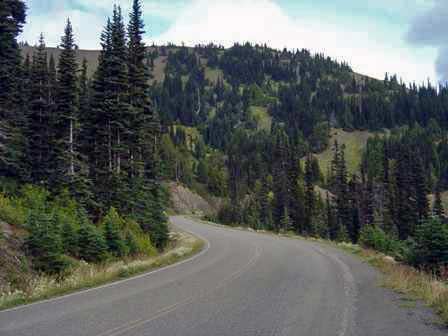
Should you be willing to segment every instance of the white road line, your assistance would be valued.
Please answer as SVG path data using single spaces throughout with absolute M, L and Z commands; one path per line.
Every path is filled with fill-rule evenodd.
M 207 239 L 200 235 L 187 230 L 181 229 L 184 231 L 192 235 L 197 237 L 202 240 L 206 243 L 206 247 L 199 253 L 187 259 L 181 261 L 177 263 L 160 268 L 153 271 L 132 277 L 96 287 L 84 290 L 79 291 L 54 298 L 41 301 L 8 309 L 0 311 L 0 315 L 6 313 L 15 311 L 22 310 L 35 306 L 58 301 L 64 300 L 64 299 L 91 292 L 98 290 L 115 286 L 142 278 L 147 277 L 152 275 L 181 265 L 192 261 L 198 258 L 207 253 L 211 246 L 210 242 Z

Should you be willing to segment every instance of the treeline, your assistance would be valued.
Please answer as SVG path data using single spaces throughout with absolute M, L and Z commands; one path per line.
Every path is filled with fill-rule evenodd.
M 149 93 L 146 47 L 143 42 L 144 27 L 140 0 L 134 0 L 126 29 L 120 7 L 114 7 L 113 14 L 108 20 L 101 37 L 102 50 L 99 59 L 99 65 L 92 80 L 87 77 L 87 62 L 76 64 L 76 44 L 72 26 L 69 19 L 60 43 L 61 53 L 59 59 L 48 58 L 44 38 L 42 34 L 33 55 L 22 60 L 17 40 L 25 21 L 25 6 L 22 1 L 14 0 L 1 7 L 1 19 L 5 29 L 0 30 L 0 103 L 1 135 L 0 172 L 5 192 L 9 182 L 37 185 L 50 191 L 50 198 L 56 200 L 67 192 L 79 206 L 79 222 L 85 222 L 88 218 L 95 223 L 105 223 L 105 244 L 112 244 L 111 240 L 118 239 L 116 224 L 106 225 L 109 217 L 115 217 L 114 209 L 136 223 L 159 249 L 166 245 L 168 237 L 167 220 L 165 216 L 166 198 L 160 183 L 160 151 L 161 127 L 157 112 L 152 106 Z M 32 242 L 29 246 L 33 255 L 40 256 L 56 247 L 31 237 L 42 235 L 40 230 L 58 231 L 63 224 L 42 213 L 27 219 Z M 102 239 L 92 227 L 79 224 L 80 239 L 96 239 L 99 247 L 103 245 Z M 130 243 L 122 246 L 118 241 L 115 247 L 109 246 L 109 252 L 120 256 L 133 249 Z
M 335 142 L 333 146 L 333 157 L 328 177 L 323 176 L 316 158 L 309 152 L 302 157 L 299 150 L 292 146 L 284 129 L 274 129 L 273 139 L 259 144 L 239 133 L 229 155 L 229 179 L 230 201 L 218 216 L 223 223 L 244 225 L 261 230 L 272 230 L 278 232 L 293 232 L 297 234 L 343 242 L 358 243 L 391 255 L 401 260 L 439 272 L 447 265 L 448 226 L 441 196 L 441 186 L 432 169 L 426 170 L 425 166 L 434 164 L 436 157 L 426 162 L 423 154 L 427 140 L 424 130 L 418 127 L 394 132 L 391 136 L 371 138 L 364 154 L 359 174 L 350 175 L 347 168 L 344 147 Z M 434 199 L 432 204 L 427 196 L 434 191 Z M 440 146 L 433 141 L 431 150 Z M 272 164 L 265 164 L 269 154 Z
M 213 45 L 190 48 L 173 46 L 158 50 L 167 57 L 164 82 L 152 84 L 152 95 L 168 133 L 162 146 L 166 167 L 170 167 L 168 175 L 200 190 L 199 182 L 215 195 L 228 197 L 229 201 L 219 214 L 219 220 L 226 223 L 244 225 L 259 229 L 294 232 L 305 235 L 363 244 L 416 264 L 439 268 L 448 261 L 444 251 L 448 250 L 447 226 L 440 193 L 447 188 L 448 160 L 446 135 L 448 110 L 446 87 L 434 88 L 429 84 L 419 87 L 399 82 L 396 76 L 387 76 L 383 82 L 354 74 L 348 66 L 319 55 L 312 56 L 308 51 L 276 51 L 263 46 L 237 45 L 227 50 Z M 331 128 L 379 131 L 382 135 L 369 140 L 357 174 L 352 175 L 348 172 L 343 145 L 330 143 Z M 322 151 L 333 146 L 334 157 L 328 171 L 322 171 L 314 154 Z M 220 179 L 207 179 L 215 171 Z M 430 202 L 428 194 L 434 194 L 435 202 Z

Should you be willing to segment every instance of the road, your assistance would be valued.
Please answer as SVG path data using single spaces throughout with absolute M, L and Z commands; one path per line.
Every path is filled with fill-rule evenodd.
M 172 222 L 180 228 L 194 233 L 206 240 L 207 246 L 200 254 L 182 263 L 148 274 L 113 284 L 40 303 L 0 312 L 0 336 L 122 336 L 178 336 L 263 336 L 268 335 L 321 336 L 415 336 L 448 335 L 447 330 L 429 323 L 435 318 L 425 307 L 404 307 L 398 296 L 378 285 L 378 273 L 356 258 L 331 247 L 309 242 L 229 229 L 197 223 L 184 217 L 173 217 Z

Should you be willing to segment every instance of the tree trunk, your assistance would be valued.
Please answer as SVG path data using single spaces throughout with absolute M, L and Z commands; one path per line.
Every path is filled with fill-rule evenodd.
M 69 175 L 73 175 L 75 174 L 74 163 L 74 145 L 73 126 L 73 120 L 74 119 L 70 118 L 70 133 L 69 146 L 70 158 L 70 162 Z

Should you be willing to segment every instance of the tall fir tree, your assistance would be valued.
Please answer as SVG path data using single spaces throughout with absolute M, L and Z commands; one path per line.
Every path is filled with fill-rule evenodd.
M 53 159 L 53 133 L 54 129 L 52 124 L 53 118 L 50 107 L 49 96 L 49 84 L 48 63 L 46 48 L 43 34 L 41 34 L 38 45 L 33 55 L 31 75 L 31 99 L 28 114 L 28 126 L 26 134 L 28 144 L 27 151 L 27 163 L 30 168 L 31 176 L 31 182 L 47 186 L 49 177 L 53 175 L 52 165 Z
M 436 188 L 434 200 L 433 211 L 433 216 L 439 217 L 440 218 L 444 218 L 445 216 L 445 210 L 443 204 L 442 198 L 439 185 Z
M 65 29 L 64 35 L 61 39 L 61 53 L 58 61 L 56 104 L 54 119 L 55 138 L 54 139 L 54 175 L 53 177 L 54 189 L 68 188 L 71 194 L 75 196 L 84 207 L 90 205 L 91 194 L 89 186 L 87 163 L 81 153 L 82 147 L 80 135 L 80 131 L 81 127 L 79 113 L 79 92 L 77 70 L 78 72 L 78 65 L 76 59 L 76 46 L 71 22 L 68 19 Z
M 26 120 L 20 94 L 21 64 L 21 57 L 17 39 L 22 30 L 26 17 L 26 6 L 24 2 L 20 0 L 9 0 L 0 4 L 0 172 L 2 176 L 7 176 L 22 179 L 26 177 L 28 168 L 25 163 L 24 157 L 27 144 L 25 132 Z
M 304 233 L 308 235 L 314 235 L 316 230 L 315 229 L 314 221 L 316 204 L 316 196 L 314 190 L 314 182 L 312 162 L 312 155 L 308 154 L 306 159 L 305 166 L 305 175 L 304 179 L 305 183 L 305 188 L 304 211 L 305 214 L 304 219 Z

